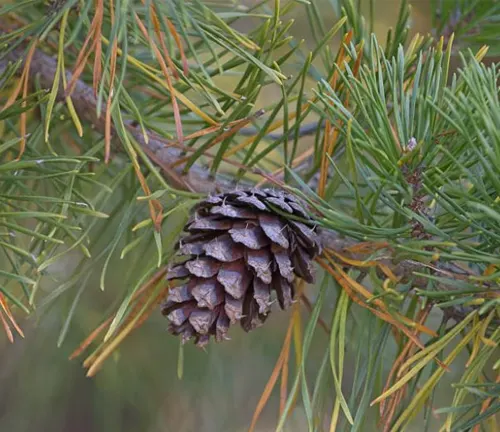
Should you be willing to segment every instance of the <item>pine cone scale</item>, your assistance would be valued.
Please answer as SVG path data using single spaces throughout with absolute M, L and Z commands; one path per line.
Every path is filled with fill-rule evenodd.
M 243 297 L 251 280 L 248 274 L 245 264 L 242 259 L 235 262 L 227 264 L 224 264 L 218 274 L 217 279 L 224 288 L 227 293 L 231 294 L 232 297 L 238 299 Z
M 294 278 L 293 268 L 292 267 L 290 258 L 285 249 L 281 248 L 277 246 L 273 246 L 272 249 L 273 255 L 279 271 L 282 277 L 286 278 L 290 282 L 292 282 Z
M 209 310 L 200 309 L 196 309 L 190 313 L 189 320 L 190 323 L 193 327 L 196 332 L 202 335 L 204 335 L 208 333 L 213 323 L 218 317 Z
M 196 302 L 191 302 L 191 303 L 183 305 L 181 308 L 173 310 L 168 316 L 169 320 L 176 326 L 180 326 L 187 320 L 188 320 L 192 312 L 196 310 Z
M 241 203 L 250 204 L 250 205 L 258 210 L 262 210 L 263 211 L 267 210 L 267 208 L 264 203 L 262 203 L 259 199 L 252 195 L 253 196 L 241 196 L 237 198 L 237 201 Z
M 188 226 L 188 231 L 193 232 L 197 231 L 202 232 L 206 230 L 223 231 L 230 229 L 232 226 L 232 222 L 227 220 L 222 220 L 217 217 L 219 216 L 213 216 L 209 217 L 196 217 Z
M 211 241 L 203 247 L 204 250 L 207 255 L 216 259 L 223 262 L 232 262 L 237 260 L 243 258 L 244 254 L 244 249 L 243 245 L 235 243 L 228 234 L 224 234 L 221 236 L 217 237 Z
M 253 285 L 254 293 L 254 297 L 259 307 L 259 314 L 267 314 L 272 304 L 271 298 L 271 294 L 270 285 L 263 282 L 258 279 L 254 279 Z
M 273 289 L 276 291 L 279 305 L 283 309 L 290 307 L 292 303 L 292 291 L 291 287 L 285 279 L 281 278 L 276 278 L 276 280 L 273 279 Z
M 192 261 L 186 262 L 185 266 L 189 272 L 191 274 L 198 277 L 206 278 L 210 278 L 218 273 L 222 263 L 211 258 L 199 258 Z
M 167 275 L 167 280 L 181 279 L 186 277 L 190 275 L 190 273 L 186 266 L 182 264 L 183 265 L 178 265 L 171 268 Z
M 293 208 L 288 204 L 281 198 L 268 197 L 267 200 L 270 203 L 275 205 L 281 209 L 291 214 L 293 214 Z
M 225 311 L 230 320 L 231 324 L 234 324 L 243 317 L 243 310 L 244 298 L 236 299 L 229 294 L 227 294 L 225 300 Z
M 248 248 L 257 250 L 269 245 L 271 240 L 266 236 L 264 232 L 260 226 L 250 225 L 250 223 L 239 223 L 232 226 L 234 227 L 228 231 L 233 241 L 242 244 Z
M 279 219 L 268 214 L 259 214 L 259 222 L 261 227 L 265 233 L 268 238 L 273 242 L 277 244 L 286 249 L 290 248 L 289 247 L 289 242 L 285 228 L 286 228 L 285 224 Z
M 266 249 L 262 249 L 258 250 L 246 250 L 246 262 L 248 266 L 252 268 L 257 278 L 268 284 L 271 283 L 272 275 L 271 262 L 271 253 Z
M 218 281 L 212 278 L 206 281 L 200 281 L 196 280 L 196 285 L 192 289 L 192 295 L 197 302 L 200 307 L 205 307 L 211 310 L 214 310 L 216 306 L 220 305 L 224 300 L 224 289 L 218 282 Z
M 309 283 L 313 283 L 314 281 L 313 275 L 311 270 L 310 262 L 305 254 L 302 249 L 298 248 L 292 255 L 291 259 L 293 264 L 295 273 L 304 280 Z
M 191 291 L 188 287 L 188 285 L 183 285 L 178 287 L 177 287 L 170 290 L 169 296 L 169 300 L 176 303 L 183 303 L 193 299 L 192 294 L 191 296 Z
M 224 216 L 231 218 L 236 218 L 248 220 L 255 219 L 256 215 L 248 209 L 235 207 L 231 205 L 224 204 L 221 206 L 215 206 L 209 211 L 213 214 Z

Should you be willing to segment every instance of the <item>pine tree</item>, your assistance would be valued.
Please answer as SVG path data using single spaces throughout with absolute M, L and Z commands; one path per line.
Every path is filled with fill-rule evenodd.
M 397 20 L 382 44 L 373 33 L 377 4 L 374 0 L 224 2 L 136 0 L 4 1 L 0 13 L 0 316 L 6 339 L 19 344 L 28 318 L 55 319 L 60 327 L 57 346 L 68 346 L 70 334 L 85 326 L 88 336 L 73 350 L 72 359 L 91 349 L 83 363 L 93 377 L 133 332 L 140 337 L 152 327 L 139 327 L 163 311 L 174 336 L 165 332 L 155 345 L 179 335 L 212 352 L 231 349 L 231 324 L 239 321 L 244 330 L 265 333 L 267 313 L 283 314 L 289 323 L 275 367 L 247 426 L 253 431 L 275 387 L 280 387 L 279 431 L 283 430 L 299 406 L 308 430 L 407 430 L 413 423 L 420 430 L 496 430 L 500 396 L 498 345 L 500 341 L 500 107 L 497 65 L 500 7 L 495 0 L 431 1 L 433 34 L 410 36 L 412 12 L 406 1 L 401 2 Z M 435 406 L 436 392 L 446 386 L 453 396 L 449 406 Z M 306 46 L 292 17 L 300 17 L 315 46 Z M 188 420 L 180 415 L 175 430 L 202 430 L 197 426 L 181 426 Z M 121 358 L 138 369 L 147 368 L 138 358 Z M 185 346 L 180 344 L 178 372 L 181 376 Z M 451 383 L 445 379 L 451 369 L 460 371 Z M 10 384 L 1 400 L 12 397 Z M 91 331 L 82 317 L 98 328 Z

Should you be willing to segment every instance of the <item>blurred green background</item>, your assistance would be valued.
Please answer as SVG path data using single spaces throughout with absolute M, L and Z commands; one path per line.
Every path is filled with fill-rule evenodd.
M 27 320 L 19 320 L 27 339 L 18 338 L 12 346 L 2 335 L 0 344 L 0 431 L 23 432 L 41 431 L 62 432 L 99 431 L 162 432 L 235 432 L 247 430 L 256 405 L 277 359 L 286 330 L 289 313 L 273 313 L 265 326 L 247 335 L 237 328 L 231 330 L 232 341 L 222 344 L 210 344 L 205 353 L 188 344 L 184 350 L 184 373 L 181 381 L 177 376 L 179 341 L 166 332 L 167 323 L 158 311 L 123 343 L 94 378 L 86 378 L 80 359 L 69 361 L 68 356 L 78 345 L 116 306 L 116 299 L 121 300 L 131 285 L 126 270 L 126 261 L 112 261 L 105 292 L 99 289 L 99 272 L 91 275 L 63 345 L 57 349 L 57 340 L 78 288 L 66 293 L 55 302 L 44 307 Z M 376 33 L 383 41 L 389 26 L 396 22 L 399 0 L 378 0 L 376 4 Z M 413 1 L 412 33 L 430 31 L 430 12 L 428 0 Z M 278 391 L 276 391 L 262 415 L 257 431 L 274 431 L 278 414 Z M 71 276 L 79 256 L 71 253 L 50 270 L 61 280 Z M 326 337 L 319 332 L 312 348 L 309 373 L 314 377 L 322 357 Z M 354 325 L 350 331 L 352 345 L 370 342 L 370 330 Z M 305 16 L 297 15 L 292 31 L 296 37 L 311 40 Z M 299 404 L 291 419 L 287 430 L 301 432 L 307 430 Z M 443 407 L 451 398 L 446 389 L 439 390 L 434 403 Z M 321 0 L 325 5 L 325 22 L 336 22 L 326 0 Z M 273 93 L 266 91 L 261 105 L 272 102 Z M 58 287 L 55 283 L 41 287 L 46 295 Z M 345 383 L 348 390 L 351 371 L 346 371 Z M 154 246 L 151 246 L 151 259 L 154 259 Z M 322 317 L 329 321 L 328 311 Z M 418 419 L 413 430 L 419 430 Z M 453 369 L 448 379 L 453 381 Z

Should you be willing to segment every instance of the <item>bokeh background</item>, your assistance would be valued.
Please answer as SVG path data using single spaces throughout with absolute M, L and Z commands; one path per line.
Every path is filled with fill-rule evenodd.
M 20 322 L 27 339 L 17 339 L 13 345 L 0 335 L 0 431 L 21 432 L 47 431 L 56 432 L 111 431 L 134 432 L 237 432 L 247 430 L 254 410 L 279 354 L 289 318 L 289 313 L 274 313 L 263 327 L 247 335 L 235 327 L 231 332 L 232 341 L 222 344 L 211 344 L 205 353 L 189 345 L 184 348 L 183 377 L 178 379 L 179 341 L 166 332 L 167 323 L 158 311 L 123 343 L 94 378 L 86 378 L 80 359 L 69 361 L 68 356 L 90 332 L 108 316 L 130 287 L 131 276 L 126 273 L 126 261 L 112 260 L 105 292 L 99 289 L 99 272 L 90 275 L 88 287 L 83 294 L 63 345 L 57 348 L 57 340 L 78 288 L 61 296 L 55 302 L 42 305 L 34 316 Z M 384 40 L 388 27 L 396 22 L 400 0 L 378 0 L 375 12 L 376 21 L 375 30 L 380 39 Z M 45 295 L 58 288 L 58 281 L 70 278 L 80 256 L 71 253 L 50 270 L 56 277 L 54 282 L 43 285 L 41 289 Z M 412 33 L 430 31 L 430 9 L 428 0 L 413 1 Z M 278 394 L 277 390 L 262 415 L 257 431 L 273 431 L 278 417 Z M 309 373 L 314 377 L 328 339 L 319 334 L 312 347 Z M 299 38 L 313 45 L 305 15 L 297 14 L 292 32 Z M 286 430 L 300 432 L 307 430 L 299 403 Z M 368 343 L 366 329 L 353 326 L 348 344 Z M 445 406 L 451 395 L 447 389 L 439 389 L 434 401 L 437 406 Z M 325 0 L 315 0 L 324 4 L 325 22 L 336 22 Z M 266 90 L 260 102 L 263 106 L 272 101 L 273 93 Z M 347 389 L 353 371 L 347 369 L 345 379 Z M 230 89 L 235 77 L 227 77 L 227 84 Z M 452 382 L 457 363 L 447 378 Z M 418 418 L 412 430 L 420 431 Z M 327 309 L 322 317 L 328 322 L 329 318 Z M 149 259 L 147 255 L 128 259 Z M 103 245 L 109 240 L 104 236 L 101 240 Z M 307 312 L 303 310 L 303 318 L 307 319 Z M 152 244 L 151 259 L 155 256 Z

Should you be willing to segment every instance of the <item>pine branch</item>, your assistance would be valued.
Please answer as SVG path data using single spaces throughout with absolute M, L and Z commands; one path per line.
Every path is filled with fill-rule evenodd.
M 184 171 L 185 163 L 177 164 L 185 155 L 186 147 L 173 141 L 166 140 L 151 130 L 146 129 L 147 141 L 144 133 L 135 122 L 126 119 L 124 123 L 132 137 L 138 142 L 148 156 L 162 171 L 165 177 L 170 180 L 173 186 L 179 188 L 201 193 L 222 192 L 232 190 L 236 187 L 236 183 L 218 174 L 212 175 L 208 169 L 196 163 L 191 166 L 187 174 Z M 80 118 L 90 123 L 94 130 L 104 135 L 105 127 L 106 107 L 102 106 L 101 115 L 97 116 L 97 101 L 92 88 L 81 79 L 76 79 L 71 95 L 71 99 Z M 39 75 L 41 87 L 48 91 L 52 88 L 58 60 L 37 49 L 33 55 L 29 72 L 31 78 Z M 295 135 L 300 138 L 315 134 L 318 128 L 324 129 L 325 121 L 319 121 L 308 123 L 300 126 L 298 133 L 293 129 L 289 130 L 288 136 Z M 9 52 L 0 62 L 0 71 L 4 70 L 9 62 L 13 62 L 25 57 L 24 48 L 20 47 Z M 258 130 L 254 128 L 242 128 L 237 131 L 237 135 L 252 136 L 257 134 Z M 266 139 L 275 141 L 283 138 L 284 133 L 270 133 L 265 135 Z M 309 167 L 313 157 L 309 157 L 296 168 L 299 172 Z M 111 135 L 114 136 L 115 150 L 123 150 L 114 128 Z M 64 101 L 66 96 L 61 82 L 56 100 Z M 71 71 L 67 70 L 66 75 L 67 82 L 71 82 L 73 75 Z M 282 180 L 282 175 L 275 178 L 278 182 Z M 0 29 L 5 28 L 0 22 Z M 18 73 L 23 70 L 20 66 Z M 239 186 L 243 186 L 240 181 Z
M 124 121 L 125 125 L 131 135 L 140 145 L 155 164 L 161 169 L 163 173 L 176 187 L 202 193 L 231 190 L 236 186 L 218 174 L 214 178 L 207 169 L 198 164 L 191 166 L 187 174 L 183 174 L 184 164 L 171 167 L 171 165 L 183 158 L 183 147 L 178 148 L 174 142 L 166 140 L 150 130 L 146 130 L 147 141 L 139 127 L 134 125 L 132 121 Z M 96 100 L 93 89 L 79 78 L 71 95 L 71 99 L 80 118 L 90 123 L 97 132 L 104 134 L 106 109 L 103 107 L 100 117 L 97 116 Z M 41 87 L 48 90 L 52 87 L 57 65 L 57 60 L 38 49 L 33 54 L 29 73 L 31 78 L 39 77 Z M 9 52 L 5 57 L 4 63 L 10 61 L 14 62 L 25 56 L 23 48 L 19 47 Z M 64 90 L 61 82 L 57 96 L 59 101 L 63 101 L 65 97 Z M 116 146 L 115 150 L 120 150 L 120 143 L 113 128 L 112 132 Z M 70 71 L 66 71 L 66 79 L 70 83 L 73 75 Z M 18 72 L 23 69 L 19 67 Z
M 122 198 L 117 187 L 107 187 L 121 204 L 104 224 L 89 237 L 93 258 L 73 272 L 73 276 L 45 298 L 45 305 L 70 288 L 80 285 L 57 344 L 63 343 L 77 304 L 96 263 L 105 261 L 101 275 L 102 289 L 111 258 L 121 250 L 135 264 L 113 278 L 114 285 L 128 286 L 138 273 L 141 279 L 127 293 L 116 313 L 84 342 L 82 349 L 106 328 L 103 341 L 84 363 L 92 374 L 132 329 L 138 327 L 173 285 L 164 282 L 165 268 L 153 276 L 155 265 L 174 264 L 171 248 L 180 235 L 167 218 L 194 205 L 187 193 L 164 194 L 169 185 L 201 193 L 230 192 L 223 197 L 210 196 L 206 201 L 229 201 L 227 212 L 244 212 L 244 204 L 229 202 L 241 198 L 239 179 L 251 169 L 265 180 L 302 197 L 311 207 L 296 214 L 266 192 L 272 220 L 284 223 L 269 231 L 277 235 L 308 219 L 285 254 L 291 254 L 291 266 L 278 264 L 280 273 L 297 270 L 310 279 L 311 262 L 296 255 L 301 246 L 323 253 L 315 258 L 324 271 L 324 280 L 312 305 L 299 287 L 295 298 L 303 297 L 312 315 L 307 326 L 302 326 L 296 303 L 276 374 L 282 374 L 280 431 L 294 404 L 300 385 L 310 429 L 318 419 L 331 417 L 331 429 L 347 427 L 346 419 L 360 430 L 372 404 L 382 401 L 380 416 L 385 429 L 403 427 L 426 404 L 432 409 L 432 391 L 457 354 L 468 345 L 471 349 L 461 386 L 484 385 L 485 365 L 499 343 L 498 318 L 498 141 L 496 131 L 498 104 L 498 73 L 471 62 L 448 84 L 450 49 L 425 50 L 435 42 L 417 37 L 407 45 L 409 9 L 403 0 L 395 31 L 389 30 L 384 48 L 372 37 L 374 1 L 370 0 L 370 19 L 363 18 L 353 0 L 330 1 L 337 18 L 345 17 L 345 35 L 336 58 L 327 48 L 333 33 L 317 1 L 304 7 L 317 47 L 308 57 L 294 47 L 280 58 L 275 50 L 287 44 L 288 30 L 281 17 L 298 2 L 277 2 L 274 9 L 258 4 L 254 12 L 265 12 L 263 28 L 243 36 L 230 30 L 234 21 L 248 14 L 235 8 L 214 16 L 198 2 L 142 2 L 145 7 L 127 9 L 132 3 L 80 1 L 86 11 L 59 20 L 73 1 L 50 1 L 53 20 L 43 20 L 45 9 L 38 9 L 38 31 L 29 29 L 35 20 L 19 6 L 20 19 L 27 24 L 20 39 L 7 37 L 16 47 L 0 61 L 7 77 L 15 68 L 7 63 L 26 58 L 22 38 L 39 37 L 41 49 L 57 46 L 51 28 L 59 29 L 58 59 L 35 49 L 27 82 L 50 90 L 67 63 L 74 65 L 74 75 L 86 68 L 93 49 L 86 50 L 80 27 L 95 30 L 94 87 L 86 77 L 71 84 L 71 100 L 77 114 L 91 130 L 105 136 L 105 151 L 126 151 L 135 167 L 125 163 L 135 195 Z M 67 146 L 70 140 L 47 140 L 49 124 L 54 135 L 67 125 L 51 121 L 67 108 L 74 117 L 61 84 L 49 98 L 41 92 L 28 93 L 25 83 L 21 99 L 14 91 L 5 124 L 10 128 L 18 122 L 23 144 L 27 118 L 39 106 L 42 116 L 30 125 L 30 140 L 23 158 L 6 163 L 15 177 L 13 163 L 37 162 L 51 144 Z M 323 327 L 331 337 L 313 391 L 307 375 L 309 347 L 324 306 L 333 323 Z M 272 110 L 262 127 L 245 128 L 260 91 L 279 70 L 282 98 L 269 104 Z M 70 185 L 63 200 L 31 194 L 31 202 L 54 202 L 55 216 L 66 215 L 65 206 L 91 203 L 103 211 L 110 207 L 103 200 L 81 200 L 82 190 Z M 26 196 L 16 176 L 12 192 L 0 197 L 8 210 L 18 213 Z M 332 414 L 320 407 L 330 363 L 337 397 Z M 138 222 L 141 201 L 165 201 L 164 213 Z M 349 401 L 342 395 L 348 356 L 354 355 L 358 351 Z M 20 261 L 32 259 L 35 276 L 63 253 L 30 258 L 31 244 Z M 241 77 L 233 93 L 212 84 L 211 78 L 225 73 Z M 145 171 L 164 187 L 150 192 L 140 188 L 146 181 L 133 156 L 140 152 Z M 475 414 L 475 409 L 460 405 L 467 391 L 458 388 L 447 422 L 449 427 L 459 410 Z M 164 42 L 163 71 L 150 66 L 150 48 Z M 290 351 L 296 354 L 298 373 L 286 403 Z M 293 55 L 300 59 L 300 77 L 286 81 L 284 71 Z M 380 385 L 393 349 L 387 342 L 400 347 L 383 391 Z M 444 316 L 439 330 L 426 320 L 432 307 L 441 308 Z M 496 406 L 485 399 L 477 416 L 465 424 L 478 424 Z M 221 160 L 240 169 L 231 180 L 217 173 Z M 298 138 L 315 133 L 314 145 L 298 156 Z M 155 264 L 137 246 L 149 250 L 154 238 L 159 259 Z M 304 89 L 307 76 L 320 83 L 312 98 Z M 87 237 L 94 223 L 71 215 Z M 101 168 L 105 187 L 119 164 Z M 101 145 L 94 144 L 83 150 L 88 160 L 101 152 Z M 448 357 L 441 356 L 457 335 L 461 339 Z M 174 120 L 178 140 L 171 141 L 167 131 Z M 11 147 L 2 146 L 7 160 L 20 139 L 15 138 Z M 196 231 L 190 246 L 208 242 Z M 221 218 L 204 220 L 217 232 Z M 253 136 L 234 146 L 233 135 Z M 14 262 L 11 276 L 23 275 L 23 269 Z M 95 26 L 88 26 L 91 10 L 96 4 Z M 315 111 L 320 121 L 308 124 L 304 120 Z M 95 254 L 97 240 L 108 243 L 102 252 Z M 290 301 L 283 284 L 278 302 Z M 332 303 L 323 296 L 327 289 L 337 294 Z M 165 33 L 183 43 L 153 33 L 162 26 Z M 175 94 L 190 102 L 179 109 Z M 476 26 L 466 22 L 462 35 L 470 41 L 467 30 Z M 73 61 L 79 51 L 88 53 L 84 61 Z M 37 227 L 40 242 L 52 239 Z M 248 52 L 231 39 L 247 42 Z M 215 156 L 208 168 L 200 161 Z M 73 242 L 87 248 L 75 233 Z M 104 238 L 103 231 L 111 232 L 112 242 Z M 54 195 L 65 191 L 64 180 Z M 1 233 L 10 240 L 7 224 Z M 183 130 L 196 133 L 186 140 Z M 77 77 L 65 71 L 67 82 Z M 134 67 L 127 68 L 127 59 L 134 59 Z M 325 73 L 315 69 L 322 60 Z M 45 119 L 46 143 L 41 137 Z M 447 329 L 449 318 L 458 324 Z M 169 34 L 167 22 L 177 28 Z M 267 133 L 282 127 L 284 133 Z M 133 25 L 143 26 L 142 36 Z M 243 193 L 248 202 L 256 197 Z
M 188 173 L 183 174 L 184 164 L 170 167 L 184 157 L 183 146 L 176 147 L 175 142 L 164 139 L 151 130 L 147 130 L 148 141 L 145 140 L 143 132 L 131 121 L 126 121 L 125 124 L 132 137 L 137 141 L 151 159 L 162 171 L 165 177 L 171 181 L 175 187 L 202 193 L 227 192 L 236 188 L 235 184 L 219 175 L 212 176 L 206 168 L 198 164 L 192 165 Z M 425 288 L 428 282 L 427 278 L 415 278 L 413 273 L 421 273 L 428 270 L 434 275 L 446 275 L 450 281 L 450 285 L 441 283 L 437 285 L 437 290 L 449 290 L 453 280 L 464 280 L 464 272 L 460 267 L 446 262 L 437 262 L 431 266 L 416 261 L 406 260 L 396 262 L 389 256 L 379 262 L 385 265 L 401 280 L 408 280 L 412 277 L 415 288 Z M 97 102 L 92 87 L 88 85 L 82 80 L 78 79 L 71 95 L 71 99 L 78 114 L 81 118 L 90 123 L 95 131 L 104 134 L 105 126 L 105 110 L 104 106 L 100 117 L 96 116 L 97 108 Z M 35 50 L 31 62 L 30 74 L 32 78 L 38 75 L 42 88 L 51 89 L 56 71 L 56 60 L 40 50 Z M 358 242 L 344 237 L 333 231 L 322 229 L 318 231 L 323 247 L 348 256 L 359 261 L 365 258 L 361 255 L 352 254 L 347 251 Z M 303 126 L 300 130 L 300 136 L 304 136 L 315 132 L 318 127 L 324 128 L 324 122 L 314 122 Z M 448 310 L 448 317 L 460 321 L 466 314 L 463 308 L 454 307 Z M 16 48 L 7 54 L 5 61 L 14 61 L 24 56 L 23 48 Z M 256 130 L 249 128 L 239 130 L 242 135 L 252 135 Z M 119 140 L 113 130 L 115 148 L 118 152 L 121 148 Z M 58 100 L 65 100 L 64 90 L 61 84 L 58 94 Z M 267 139 L 281 139 L 283 134 L 268 134 Z M 66 78 L 69 83 L 72 78 L 72 72 L 66 71 Z M 308 160 L 300 166 L 309 165 Z
M 185 164 L 175 164 L 183 158 L 186 147 L 175 142 L 164 139 L 151 130 L 146 130 L 147 140 L 137 124 L 127 119 L 125 125 L 133 138 L 137 141 L 151 159 L 162 171 L 165 177 L 169 179 L 175 187 L 201 193 L 220 192 L 231 190 L 237 185 L 229 179 L 217 174 L 213 176 L 207 169 L 199 164 L 192 164 L 187 174 L 183 172 Z M 101 115 L 97 116 L 97 101 L 93 89 L 82 80 L 78 78 L 71 94 L 71 98 L 79 117 L 93 125 L 94 130 L 104 135 L 105 131 L 106 106 L 102 106 Z M 48 90 L 52 87 L 57 65 L 56 59 L 38 49 L 34 52 L 29 73 L 31 78 L 39 75 L 41 87 Z M 9 62 L 13 62 L 25 57 L 24 49 L 20 47 L 9 52 L 0 62 L 0 72 L 6 68 Z M 324 129 L 325 121 L 320 121 L 301 125 L 297 136 L 302 137 L 316 133 L 318 128 Z M 254 128 L 243 128 L 237 131 L 237 135 L 248 136 L 256 135 L 259 131 Z M 283 138 L 284 133 L 271 133 L 264 135 L 267 140 L 279 140 Z M 66 96 L 61 82 L 57 97 L 58 101 L 64 101 Z M 121 145 L 113 128 L 114 141 L 116 145 L 115 149 L 120 151 Z M 310 165 L 310 157 L 296 169 L 301 170 Z M 69 69 L 66 73 L 67 82 L 71 82 L 73 75 Z M 295 130 L 290 130 L 289 135 L 295 134 Z M 22 72 L 22 66 L 17 72 Z
M 372 260 L 376 261 L 378 265 L 390 270 L 402 284 L 411 281 L 413 290 L 425 290 L 429 282 L 428 278 L 420 275 L 427 274 L 433 277 L 439 277 L 442 282 L 436 284 L 435 291 L 446 292 L 455 289 L 456 283 L 469 281 L 482 276 L 469 269 L 465 269 L 456 263 L 439 260 L 430 264 L 410 259 L 402 259 L 398 260 L 394 258 L 394 251 L 391 247 L 383 248 L 379 257 L 374 258 L 368 253 L 354 252 L 362 244 L 353 239 L 344 238 L 334 231 L 319 229 L 318 234 L 322 247 L 354 262 L 360 263 Z M 457 305 L 442 309 L 446 320 L 452 319 L 460 323 L 475 307 Z M 483 288 L 494 292 L 498 286 L 493 282 L 483 282 Z M 500 319 L 494 319 L 493 325 L 500 325 Z M 346 265 L 346 267 L 356 268 L 356 265 Z

